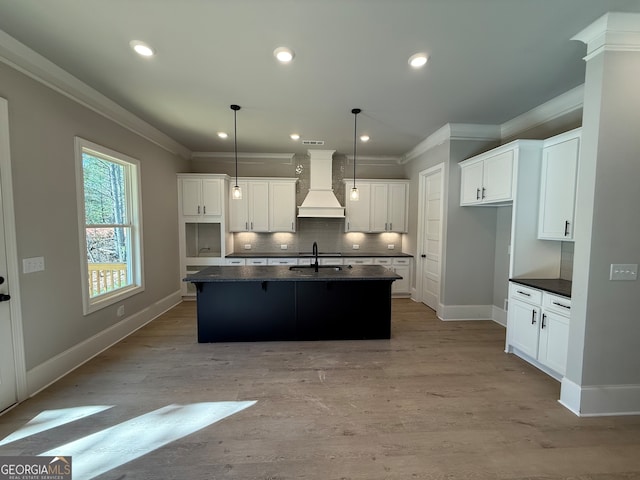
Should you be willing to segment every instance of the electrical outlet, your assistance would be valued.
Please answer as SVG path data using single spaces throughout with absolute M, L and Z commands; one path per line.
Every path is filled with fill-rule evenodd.
M 359 244 L 353 244 L 352 247 L 354 250 L 358 250 L 360 248 Z
M 244 247 L 245 250 L 250 250 L 252 247 L 252 245 L 250 244 L 245 244 Z
M 389 250 L 393 250 L 395 247 L 395 245 L 393 244 L 388 244 L 387 247 Z
M 632 281 L 637 280 L 638 270 L 638 264 L 611 264 L 610 269 L 610 280 L 628 280 Z
M 23 273 L 27 274 L 40 271 L 44 271 L 45 269 L 44 257 L 33 257 L 31 258 L 27 258 L 23 259 Z
M 288 245 L 286 244 L 281 244 L 280 247 L 281 250 L 286 250 L 288 249 Z

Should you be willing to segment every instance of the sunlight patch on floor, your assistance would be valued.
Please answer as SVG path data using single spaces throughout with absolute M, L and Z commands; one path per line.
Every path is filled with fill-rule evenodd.
M 73 478 L 90 479 L 139 457 L 245 409 L 255 404 L 255 400 L 242 402 L 208 402 L 183 405 L 170 405 L 95 433 L 40 454 L 44 456 L 73 456 Z
M 82 406 L 72 408 L 49 410 L 40 413 L 21 428 L 0 441 L 0 446 L 2 446 L 16 441 L 78 420 L 112 408 L 114 406 Z

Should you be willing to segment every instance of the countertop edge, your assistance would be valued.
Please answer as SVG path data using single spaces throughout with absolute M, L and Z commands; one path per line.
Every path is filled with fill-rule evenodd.
M 570 299 L 572 291 L 572 281 L 556 278 L 549 279 L 549 278 L 544 279 L 540 278 L 523 278 L 515 277 L 508 280 L 511 282 L 516 283 L 533 288 L 534 288 L 565 297 Z

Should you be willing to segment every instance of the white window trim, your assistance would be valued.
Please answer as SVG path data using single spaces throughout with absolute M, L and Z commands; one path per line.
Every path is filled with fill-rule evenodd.
M 137 159 L 94 143 L 79 137 L 75 137 L 76 182 L 78 213 L 79 236 L 82 288 L 83 310 L 85 316 L 144 291 L 144 270 L 142 246 L 143 244 L 141 196 L 140 163 Z M 131 241 L 132 277 L 133 285 L 92 298 L 90 298 L 86 238 L 86 225 L 84 196 L 84 180 L 82 155 L 83 151 L 93 152 L 100 156 L 106 157 L 115 162 L 123 164 L 130 164 L 134 166 L 130 172 L 130 181 L 127 185 L 128 191 L 127 195 L 131 200 L 131 218 L 132 230 Z

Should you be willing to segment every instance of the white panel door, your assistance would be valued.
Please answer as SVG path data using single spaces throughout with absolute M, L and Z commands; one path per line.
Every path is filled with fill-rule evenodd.
M 461 169 L 461 205 L 470 205 L 482 202 L 481 196 L 483 183 L 483 162 L 481 161 L 468 165 L 464 165 Z
M 2 280 L 0 284 L 0 411 L 4 410 L 17 402 L 17 380 L 14 347 L 13 342 L 14 338 L 10 308 L 9 285 L 7 274 L 7 264 L 4 220 L 2 198 L 2 194 L 0 190 L 0 276 Z M 5 99 L 0 99 L 1 110 L 0 115 L 0 149 L 8 154 L 8 122 L 7 107 Z
M 359 191 L 359 199 L 355 201 L 350 200 L 350 184 L 346 183 L 345 193 L 346 207 L 345 232 L 368 232 L 370 229 L 370 218 L 371 206 L 370 185 L 365 183 L 356 184 Z
M 539 342 L 538 361 L 564 376 L 566 369 L 567 353 L 569 340 L 569 319 L 570 318 L 546 311 L 543 314 Z
M 201 189 L 202 183 L 200 179 L 185 178 L 181 180 L 182 208 L 182 214 L 185 216 L 197 216 L 201 214 L 202 205 L 201 202 Z
M 509 344 L 536 360 L 538 352 L 539 328 L 538 323 L 540 320 L 540 308 L 511 298 L 509 299 L 508 319 Z
M 388 225 L 387 217 L 388 207 L 388 184 L 371 184 L 371 214 L 371 223 L 370 227 L 372 232 L 386 232 Z
M 238 182 L 238 186 L 240 187 L 242 194 L 242 199 L 234 199 L 232 195 L 232 189 L 229 189 L 229 230 L 232 232 L 241 232 L 249 230 L 248 203 L 249 192 L 248 191 L 247 182 Z
M 202 189 L 203 215 L 208 216 L 218 216 L 222 215 L 222 198 L 223 190 L 222 186 L 223 182 L 219 179 L 202 179 Z
M 442 165 L 427 171 L 422 183 L 424 189 L 423 196 L 423 204 L 421 208 L 423 218 L 422 222 L 421 247 L 421 278 L 422 292 L 421 296 L 422 302 L 434 310 L 437 310 L 440 300 L 441 270 L 442 242 L 442 226 L 443 176 Z
M 513 175 L 514 153 L 512 150 L 484 159 L 483 188 L 481 195 L 483 202 L 489 202 L 505 200 L 509 200 L 513 198 Z
M 387 214 L 388 226 L 387 230 L 397 232 L 407 232 L 406 224 L 407 184 L 389 184 L 388 189 L 388 212 Z
M 269 222 L 269 227 L 271 232 L 295 232 L 295 192 L 296 184 L 292 182 L 280 183 L 271 181 L 269 193 L 269 199 L 270 203 L 269 208 L 270 215 Z
M 250 231 L 257 232 L 269 232 L 269 182 L 249 182 L 249 217 Z

